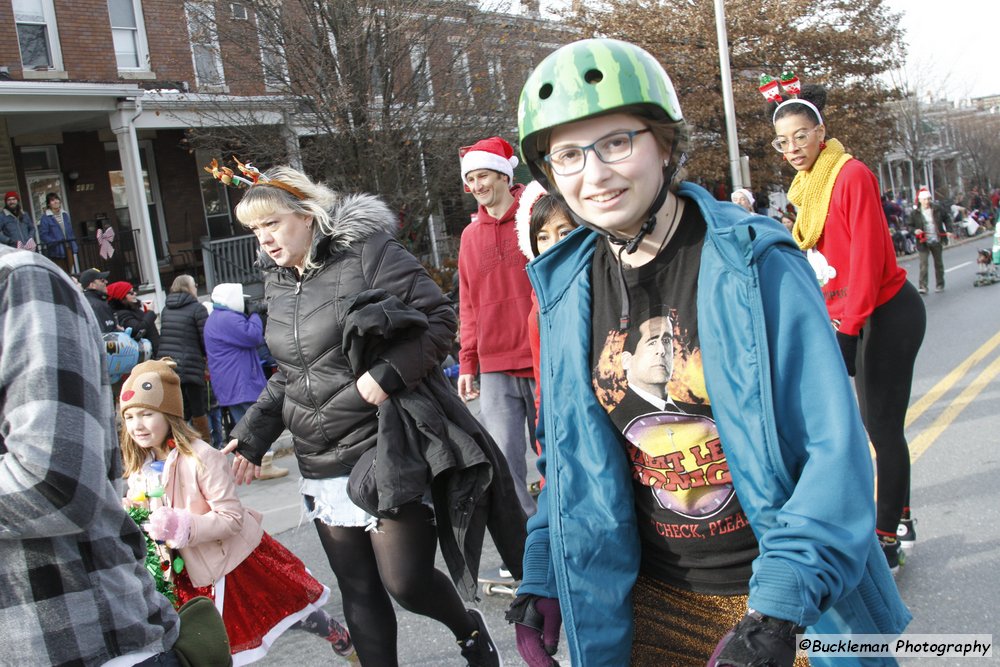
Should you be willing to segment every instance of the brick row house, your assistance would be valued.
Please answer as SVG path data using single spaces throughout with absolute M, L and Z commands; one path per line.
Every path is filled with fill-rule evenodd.
M 71 216 L 80 247 L 77 268 L 106 267 L 115 279 L 128 279 L 163 299 L 163 288 L 177 273 L 194 273 L 203 289 L 223 280 L 252 281 L 253 240 L 243 232 L 231 211 L 240 195 L 216 182 L 201 168 L 225 149 L 247 144 L 238 137 L 267 135 L 281 142 L 282 158 L 313 173 L 309 151 L 324 137 L 358 135 L 358 124 L 386 126 L 422 103 L 420 116 L 445 133 L 423 139 L 419 128 L 413 143 L 418 159 L 408 171 L 424 181 L 420 233 L 433 237 L 433 262 L 454 250 L 454 240 L 472 209 L 471 198 L 463 197 L 456 157 L 461 140 L 488 133 L 516 138 L 515 101 L 527 70 L 547 52 L 572 38 L 563 27 L 539 17 L 534 7 L 519 7 L 515 13 L 485 11 L 474 2 L 380 1 L 371 16 L 405 15 L 408 28 L 401 42 L 408 51 L 407 65 L 398 59 L 378 72 L 373 65 L 388 58 L 372 47 L 356 67 L 371 67 L 369 97 L 338 109 L 336 97 L 353 73 L 340 59 L 359 50 L 348 43 L 356 29 L 337 32 L 338 23 L 328 23 L 322 50 L 302 57 L 303 44 L 317 41 L 290 37 L 287 27 L 315 23 L 310 6 L 331 20 L 346 6 L 337 1 L 292 3 L 263 0 L 242 3 L 193 0 L 0 0 L 0 190 L 16 190 L 36 224 L 44 212 L 46 192 L 57 192 Z M 110 259 L 97 239 L 107 228 L 115 231 Z M 456 113 L 447 100 L 464 100 L 466 112 Z M 389 97 L 385 85 L 401 94 L 378 108 Z M 374 192 L 388 177 L 375 175 Z M 217 139 L 215 150 L 198 137 Z M 320 80 L 332 83 L 332 89 L 318 90 Z M 442 136 L 455 145 L 441 149 Z

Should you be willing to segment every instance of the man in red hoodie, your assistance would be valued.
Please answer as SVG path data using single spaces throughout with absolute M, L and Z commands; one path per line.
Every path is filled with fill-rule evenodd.
M 476 373 L 480 373 L 480 419 L 497 443 L 508 463 L 522 507 L 529 517 L 535 512 L 535 502 L 527 490 L 526 451 L 532 445 L 535 419 L 532 361 L 527 325 L 532 289 L 525 271 L 526 258 L 518 248 L 514 219 L 523 185 L 513 185 L 513 168 L 518 164 L 511 145 L 500 137 L 491 137 L 461 151 L 461 170 L 465 189 L 473 195 L 479 206 L 471 224 L 462 233 L 458 262 L 460 286 L 460 372 L 457 390 L 464 401 L 477 397 L 474 383 Z

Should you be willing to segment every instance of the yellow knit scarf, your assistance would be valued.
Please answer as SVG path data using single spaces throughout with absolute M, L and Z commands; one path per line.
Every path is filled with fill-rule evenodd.
M 823 232 L 835 183 L 840 170 L 853 156 L 845 152 L 843 145 L 837 139 L 829 139 L 810 170 L 797 172 L 787 194 L 788 198 L 799 209 L 792 233 L 801 250 L 807 250 L 815 246 Z

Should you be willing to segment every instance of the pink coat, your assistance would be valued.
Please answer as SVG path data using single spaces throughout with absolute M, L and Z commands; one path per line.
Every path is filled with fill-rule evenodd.
M 211 585 L 236 568 L 259 544 L 263 536 L 262 517 L 258 512 L 242 505 L 237 495 L 229 461 L 226 456 L 203 441 L 197 440 L 191 444 L 196 457 L 181 455 L 178 450 L 171 451 L 165 463 L 164 476 L 167 504 L 175 509 L 186 509 L 192 516 L 190 539 L 187 546 L 179 550 L 192 584 L 199 587 Z

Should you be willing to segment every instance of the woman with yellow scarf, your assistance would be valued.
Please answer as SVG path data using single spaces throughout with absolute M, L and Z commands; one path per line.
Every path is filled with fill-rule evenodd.
M 904 559 L 900 548 L 912 546 L 915 535 L 909 510 L 910 460 L 904 432 L 904 420 L 910 395 L 915 358 L 924 336 L 927 316 L 920 296 L 897 261 L 881 203 L 877 179 L 864 164 L 847 153 L 840 142 L 828 136 L 821 111 L 826 101 L 826 91 L 820 86 L 803 86 L 798 97 L 770 106 L 776 137 L 771 144 L 797 172 L 787 196 L 800 210 L 791 234 L 804 251 L 822 254 L 830 268 L 826 268 L 822 290 L 849 375 L 854 376 L 861 415 L 875 449 L 878 484 L 876 529 L 890 568 L 894 571 Z

